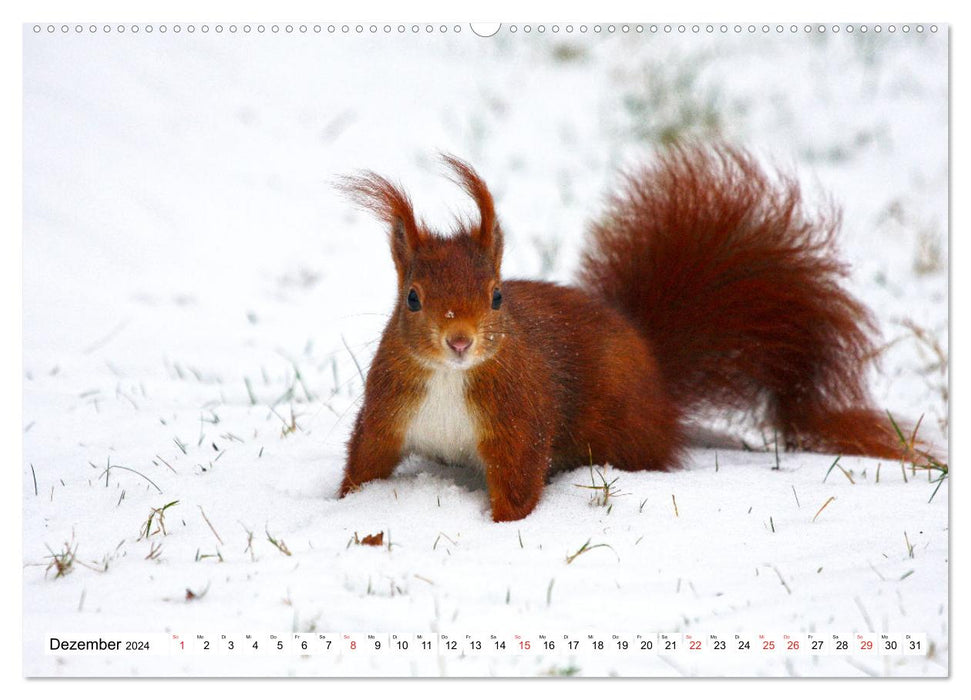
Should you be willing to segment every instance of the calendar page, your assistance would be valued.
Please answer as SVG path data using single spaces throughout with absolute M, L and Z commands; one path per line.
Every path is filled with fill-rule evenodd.
M 136 676 L 503 677 L 946 677 L 949 673 L 949 45 L 945 23 L 605 23 L 248 22 L 42 22 L 23 25 L 23 672 L 27 677 Z

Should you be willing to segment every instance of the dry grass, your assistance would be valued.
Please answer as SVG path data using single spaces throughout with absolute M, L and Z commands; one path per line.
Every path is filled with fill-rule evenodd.
M 157 508 L 151 508 L 150 514 L 141 528 L 138 540 L 147 539 L 160 533 L 164 536 L 168 534 L 165 527 L 165 519 L 168 509 L 179 504 L 179 500 L 175 500 Z

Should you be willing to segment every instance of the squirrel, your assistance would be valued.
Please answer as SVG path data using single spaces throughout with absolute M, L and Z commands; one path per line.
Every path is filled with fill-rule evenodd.
M 483 469 L 494 522 L 518 520 L 534 511 L 551 471 L 603 463 L 624 470 L 670 470 L 678 467 L 689 441 L 686 424 L 703 409 L 757 411 L 788 448 L 906 460 L 912 448 L 899 438 L 889 416 L 873 407 L 864 378 L 874 353 L 876 326 L 870 311 L 839 285 L 848 270 L 835 256 L 834 241 L 841 220 L 836 208 L 807 215 L 796 179 L 764 170 L 750 153 L 728 145 L 679 144 L 662 151 L 654 164 L 626 174 L 622 187 L 609 197 L 604 215 L 590 226 L 576 286 L 501 278 L 503 234 L 488 187 L 468 162 L 443 154 L 452 178 L 476 202 L 479 222 L 460 222 L 450 236 L 431 231 L 415 216 L 409 196 L 401 187 L 370 170 L 344 179 L 342 189 L 389 227 L 391 252 L 397 274 L 398 298 L 366 377 L 363 403 L 350 436 L 340 498 L 374 479 L 387 478 L 409 453 Z

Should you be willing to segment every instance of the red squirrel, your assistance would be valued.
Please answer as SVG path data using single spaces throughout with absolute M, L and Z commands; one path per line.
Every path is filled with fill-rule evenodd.
M 461 223 L 450 236 L 431 231 L 416 218 L 408 194 L 389 180 L 370 172 L 346 179 L 343 189 L 387 224 L 398 283 L 397 301 L 367 375 L 363 404 L 351 434 L 340 498 L 373 479 L 388 478 L 402 459 L 411 453 L 484 470 L 494 521 L 519 520 L 535 509 L 550 471 L 601 463 L 625 470 L 670 470 L 678 466 L 687 445 L 686 420 L 702 408 L 756 410 L 789 448 L 898 459 L 908 455 L 886 416 L 869 399 L 864 376 L 874 349 L 875 324 L 868 309 L 839 286 L 846 267 L 833 256 L 838 211 L 807 216 L 796 180 L 767 174 L 747 152 L 719 144 L 674 146 L 661 153 L 654 164 L 627 175 L 623 187 L 609 198 L 604 216 L 590 228 L 576 286 L 501 278 L 503 234 L 488 187 L 468 163 L 451 156 L 442 156 L 453 177 L 478 206 L 478 222 Z

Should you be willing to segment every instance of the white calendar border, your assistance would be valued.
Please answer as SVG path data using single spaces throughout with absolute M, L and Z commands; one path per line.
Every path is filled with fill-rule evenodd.
M 83 14 L 86 18 L 124 18 L 156 21 L 163 11 L 151 4 L 133 5 L 114 0 L 85 3 L 82 10 L 77 2 L 54 0 L 41 6 L 17 5 L 11 14 L 16 23 L 38 20 L 38 15 L 53 18 Z M 86 690 L 104 698 L 136 691 L 143 698 L 170 697 L 173 692 L 212 693 L 213 686 L 205 681 L 191 681 L 174 686 L 142 683 L 137 686 L 109 681 L 85 681 Z M 941 2 L 907 3 L 893 1 L 880 5 L 881 17 L 910 18 L 919 13 L 922 17 L 947 18 L 949 5 Z M 725 13 L 724 5 L 705 3 L 701 11 L 682 5 L 661 5 L 649 8 L 652 19 L 703 20 L 722 17 Z M 398 16 L 401 7 L 384 0 L 364 8 L 362 3 L 327 8 L 327 14 L 337 19 Z M 763 1 L 749 1 L 732 5 L 731 14 L 740 17 L 784 18 L 784 14 L 795 12 L 798 16 L 789 19 L 805 19 L 805 11 Z M 9 22 L 4 24 L 8 32 L 3 72 L 6 85 L 18 85 L 22 74 L 19 27 Z M 15 691 L 28 689 L 21 675 L 23 647 L 16 634 L 4 635 L 3 654 L 7 679 L 21 678 L 9 684 Z M 14 391 L 8 393 L 0 423 L 6 445 L 16 445 L 14 461 L 20 458 L 19 399 Z M 164 15 L 200 19 L 231 10 L 217 10 L 184 0 L 172 0 L 165 5 Z M 283 1 L 272 4 L 272 10 L 282 16 L 316 17 L 321 11 L 319 4 Z M 433 680 L 417 680 L 409 683 L 408 692 L 418 692 L 429 698 L 455 694 L 455 684 L 441 684 Z M 8 504 L 3 513 L 7 532 L 16 532 L 21 508 L 19 489 L 7 489 Z M 812 15 L 825 18 L 846 17 L 851 11 L 846 3 L 826 0 L 812 4 Z M 33 698 L 62 697 L 71 690 L 62 683 L 31 683 L 29 691 Z M 732 683 L 733 692 L 744 692 L 754 697 L 779 693 L 775 683 L 743 682 Z M 825 682 L 824 688 L 815 684 L 787 685 L 784 692 L 793 697 L 816 697 L 841 682 Z M 22 599 L 19 567 L 7 566 L 4 589 L 8 600 Z M 20 109 L 12 109 L 13 119 L 7 130 L 16 167 L 19 173 Z M 882 698 L 911 697 L 920 690 L 912 684 L 884 684 L 879 689 Z M 596 689 L 587 684 L 560 684 L 556 688 L 557 696 L 588 698 Z M 246 0 L 233 4 L 232 12 L 240 16 L 257 17 L 265 12 L 266 4 Z M 19 210 L 20 198 L 19 175 L 14 175 L 4 189 L 8 201 L 7 212 Z M 488 13 L 505 17 L 523 9 L 522 4 L 500 0 L 490 4 Z M 4 252 L 4 279 L 19 281 L 19 255 Z M 16 291 L 3 302 L 5 320 L 18 317 L 23 301 Z M 326 687 L 327 692 L 361 692 L 360 681 L 330 681 Z M 616 15 L 625 2 L 597 3 L 584 14 Z M 220 682 L 219 691 L 243 692 L 253 687 L 245 680 Z M 642 685 L 614 683 L 610 691 L 641 696 L 645 689 Z M 952 59 L 956 65 L 968 65 L 965 44 L 959 41 L 954 44 Z M 966 113 L 965 92 L 954 90 L 954 115 Z M 291 683 L 286 686 L 289 693 L 319 694 L 321 688 L 316 686 L 295 686 Z M 456 5 L 437 0 L 430 11 L 437 15 L 455 11 Z M 952 191 L 957 192 L 963 183 L 964 168 L 955 163 Z M 952 591 L 956 580 L 963 580 L 963 562 L 951 563 Z M 947 695 L 954 692 L 955 684 L 934 684 L 935 695 Z M 962 134 L 954 133 L 954 152 L 967 153 Z M 952 598 L 951 621 L 960 618 L 961 602 Z M 484 686 L 466 683 L 461 691 L 475 695 Z M 953 294 L 961 295 L 962 279 L 957 275 L 953 281 Z M 951 510 L 952 527 L 964 518 L 958 511 Z M 515 682 L 502 685 L 502 692 L 508 692 L 513 684 L 519 689 L 530 689 Z M 13 337 L 13 347 L 21 348 L 19 327 Z M 953 224 L 958 231 L 966 217 L 959 218 L 956 211 Z M 960 454 L 963 437 L 959 434 L 952 439 Z M 651 692 L 665 691 L 674 687 L 651 685 Z M 276 685 L 261 685 L 262 692 L 272 692 Z M 704 683 L 698 690 L 710 693 L 711 687 Z M 565 12 L 575 19 L 577 11 L 571 8 Z M 8 239 L 6 245 L 16 248 L 16 241 Z M 13 362 L 14 368 L 19 374 L 20 362 Z M 678 685 L 678 692 L 684 692 L 685 685 Z M 494 694 L 495 686 L 484 691 Z M 961 344 L 963 332 L 956 341 Z M 385 684 L 376 688 L 388 690 Z

